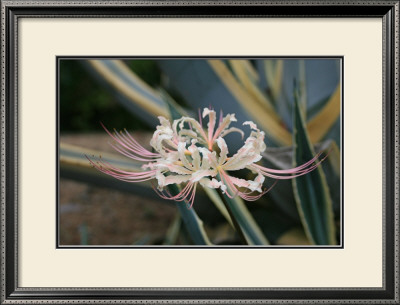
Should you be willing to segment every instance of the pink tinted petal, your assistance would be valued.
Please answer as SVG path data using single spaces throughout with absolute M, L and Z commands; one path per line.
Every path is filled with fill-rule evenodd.
M 184 124 L 185 123 L 191 123 L 194 131 L 198 132 L 201 137 L 203 137 L 204 140 L 207 141 L 207 135 L 206 135 L 204 130 L 200 124 L 199 122 L 192 118 L 186 117 L 181 117 L 183 118 L 174 121 L 173 126 L 174 129 L 177 134 L 177 127 L 179 124 L 180 129 L 183 130 Z
M 253 149 L 249 149 L 245 148 L 247 149 L 240 150 L 234 155 L 224 164 L 223 165 L 224 170 L 233 171 L 243 169 L 250 165 L 254 164 L 254 163 L 259 161 L 261 159 L 261 155 L 257 153 L 258 152 Z
M 208 176 L 212 177 L 216 175 L 216 170 L 200 170 L 193 172 L 191 180 L 191 182 L 197 182 L 201 179 Z
M 231 128 L 224 130 L 220 135 L 220 137 L 223 137 L 233 132 L 236 132 L 242 135 L 241 136 L 242 140 L 244 137 L 244 132 L 240 129 L 235 127 L 231 127 Z
M 202 178 L 199 182 L 203 187 L 207 187 L 216 189 L 221 187 L 221 182 L 220 182 L 213 178 L 211 180 L 208 178 Z
M 213 137 L 212 141 L 215 141 L 220 135 L 224 130 L 228 128 L 231 122 L 236 122 L 237 120 L 234 114 L 228 114 L 222 121 L 219 125 Z
M 192 140 L 192 144 L 190 145 L 188 149 L 191 154 L 192 159 L 192 163 L 195 170 L 197 170 L 199 169 L 201 164 L 201 160 L 200 153 L 197 147 L 193 141 L 195 140 Z
M 251 129 L 258 131 L 260 130 L 258 129 L 256 124 L 254 122 L 250 121 L 246 121 L 242 124 L 245 125 L 249 125 Z
M 207 124 L 208 130 L 208 147 L 211 151 L 213 143 L 213 136 L 216 120 L 216 115 L 215 111 L 211 110 L 207 108 L 204 108 L 203 113 L 203 118 L 205 118 L 208 114 L 209 119 L 208 126 Z
M 219 164 L 224 164 L 227 159 L 228 149 L 227 145 L 225 141 L 222 137 L 219 137 L 217 140 L 218 147 L 220 148 Z
M 164 163 L 158 163 L 154 165 L 154 167 L 160 170 L 165 169 L 169 170 L 170 172 L 182 175 L 190 175 L 192 172 L 184 167 L 183 166 L 172 163 L 166 162 L 162 162 Z
M 176 175 L 174 176 L 170 175 L 165 178 L 165 185 L 174 184 L 181 184 L 181 183 L 189 181 L 191 177 L 191 175 Z
M 188 170 L 193 170 L 193 166 L 189 162 L 185 155 L 186 149 L 186 143 L 184 142 L 180 142 L 178 145 L 178 152 L 180 160 L 183 164 Z
M 231 191 L 235 193 L 235 195 L 232 195 L 227 192 L 226 193 L 229 198 L 232 198 L 238 195 L 239 196 L 243 199 L 249 201 L 254 201 L 258 199 L 264 195 L 266 193 L 272 189 L 272 187 L 276 184 L 276 180 L 275 182 L 270 188 L 257 195 L 247 195 L 253 192 L 252 191 L 245 193 L 247 192 L 242 192 L 237 189 L 234 184 L 233 180 L 237 179 L 237 178 L 230 176 L 223 171 L 219 172 L 221 173 L 227 186 Z
M 253 192 L 254 191 L 262 192 L 261 187 L 265 179 L 263 175 L 259 174 L 254 180 L 247 180 L 238 178 L 231 176 L 230 177 L 230 178 L 233 183 L 239 187 L 243 187 L 247 188 Z

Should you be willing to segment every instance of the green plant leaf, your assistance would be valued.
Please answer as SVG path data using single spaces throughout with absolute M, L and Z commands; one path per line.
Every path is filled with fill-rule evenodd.
M 180 213 L 176 212 L 176 214 L 170 226 L 167 231 L 165 236 L 164 245 L 171 245 L 176 244 L 180 230 L 181 226 L 181 218 Z
M 299 85 L 299 91 L 301 92 L 300 96 L 299 105 L 300 110 L 303 116 L 305 121 L 307 121 L 307 97 L 306 76 L 306 67 L 305 60 L 300 60 L 298 61 L 299 69 L 299 79 L 298 77 Z
M 335 238 L 334 215 L 333 216 L 332 202 L 324 173 L 320 165 L 318 168 L 308 174 L 292 179 L 293 187 L 295 198 L 301 219 L 307 235 L 311 242 L 318 245 L 331 245 L 336 244 Z M 297 93 L 295 93 L 293 121 L 293 151 L 294 155 L 293 164 L 294 167 L 298 166 L 313 158 L 315 154 L 305 127 L 304 119 L 300 110 L 297 97 Z
M 263 61 L 266 79 L 267 84 L 269 85 L 269 89 L 272 97 L 274 102 L 276 102 L 281 94 L 282 88 L 282 77 L 283 73 L 284 61 L 281 59 L 268 59 Z
M 212 244 L 209 239 L 204 229 L 203 222 L 198 216 L 193 207 L 189 208 L 189 203 L 185 200 L 180 202 L 175 202 L 176 205 L 179 211 L 187 229 L 194 243 L 198 245 L 210 245 Z M 174 184 L 166 186 L 171 194 L 172 195 L 177 195 L 180 191 L 179 187 Z
M 265 95 L 256 81 L 258 76 L 248 60 L 229 60 L 229 64 L 240 83 L 236 83 L 237 82 L 232 81 L 232 86 L 235 82 L 237 87 L 241 87 L 244 91 L 246 93 L 250 96 L 261 106 L 266 109 L 273 119 L 279 122 L 280 120 L 278 114 L 276 113 L 273 105 L 267 96 Z
M 328 140 L 314 145 L 314 150 L 318 152 L 331 150 L 328 158 L 321 164 L 328 184 L 334 210 L 336 215 L 339 215 L 340 209 L 340 152 L 336 144 L 333 140 Z M 284 213 L 295 222 L 300 224 L 300 220 L 293 192 L 291 180 L 280 180 L 271 191 L 266 196 L 272 202 Z M 275 169 L 288 169 L 292 167 L 293 159 L 293 147 L 280 147 L 278 148 L 267 148 L 262 155 L 263 166 Z
M 287 129 L 283 127 L 282 121 L 275 111 L 270 102 L 265 99 L 263 100 L 263 104 L 249 92 L 237 81 L 224 62 L 220 60 L 209 60 L 208 62 L 219 80 L 231 94 L 237 104 L 238 103 L 244 109 L 254 122 L 258 124 L 266 133 L 272 137 L 274 142 L 281 145 L 285 144 L 287 145 L 291 143 L 291 139 L 290 134 Z M 260 89 L 259 91 L 260 95 L 257 96 L 261 99 L 262 95 Z
M 135 116 L 139 117 L 151 126 L 155 126 L 158 122 L 157 117 L 161 115 L 169 119 L 169 114 L 165 104 L 157 91 L 152 88 L 138 77 L 122 60 L 89 60 L 85 61 L 85 65 L 88 69 L 95 77 L 99 81 L 108 88 L 116 96 L 118 101 L 129 111 Z
M 79 230 L 80 242 L 81 245 L 89 245 L 89 230 L 87 225 L 85 224 L 87 223 L 83 223 L 79 225 L 78 230 Z
M 240 226 L 243 233 L 249 245 L 269 245 L 270 243 L 264 235 L 262 231 L 245 205 L 245 204 L 241 198 L 237 196 L 233 198 L 230 198 L 224 195 L 227 205 L 228 203 L 229 207 L 237 222 Z
M 338 120 L 340 116 L 340 100 L 341 92 L 339 85 L 327 101 L 324 106 L 312 119 L 307 122 L 307 128 L 311 142 L 313 143 L 321 141 L 324 137 L 331 129 Z M 340 135 L 340 131 L 336 133 Z
M 217 191 L 214 189 L 209 188 L 205 187 L 204 189 L 203 187 L 204 192 L 206 193 L 208 197 L 215 206 L 228 222 L 234 229 L 234 227 L 231 217 L 230 217 L 229 213 L 224 204 Z
M 321 100 L 331 96 L 340 83 L 340 59 L 284 59 L 281 74 L 282 79 L 280 89 L 275 96 L 276 109 L 289 130 L 293 130 L 292 107 L 293 105 L 292 100 L 294 87 L 293 86 L 293 79 L 297 80 L 303 94 L 306 93 L 307 105 L 307 117 L 309 113 L 309 109 L 314 108 Z M 274 59 L 266 59 L 266 71 L 273 71 L 274 65 Z M 269 91 L 271 91 L 271 95 L 274 96 L 272 87 L 275 80 L 272 75 L 267 78 Z M 313 143 L 320 142 L 323 138 L 317 139 L 312 138 Z M 305 101 L 305 97 L 302 101 L 299 101 L 300 106 Z
M 249 245 L 266 245 L 270 244 L 243 201 L 240 197 L 230 198 L 224 195 L 226 202 L 230 208 L 246 239 L 246 240 Z M 203 188 L 209 197 L 227 220 L 234 228 L 232 221 L 226 208 L 225 207 L 223 202 L 218 193 L 215 189 Z
M 166 105 L 169 112 L 170 118 L 173 120 L 179 119 L 184 116 L 191 116 L 188 111 L 181 106 L 164 90 L 160 88 L 159 91 L 160 97 Z
M 291 137 L 289 132 L 277 122 L 276 116 L 272 118 L 273 115 L 250 94 L 237 80 L 230 70 L 227 64 L 223 61 L 187 60 L 159 60 L 158 63 L 161 69 L 169 78 L 168 82 L 182 97 L 188 105 L 192 106 L 195 111 L 202 108 L 212 106 L 218 111 L 221 109 L 226 113 L 235 113 L 238 122 L 242 123 L 249 120 L 259 124 L 267 134 L 274 133 L 275 136 L 272 135 L 266 139 L 268 145 L 272 145 L 276 146 L 279 143 L 291 143 Z M 228 135 L 227 140 L 229 146 L 232 150 L 236 150 L 240 148 L 241 144 L 236 138 L 230 139 Z M 254 118 L 253 114 L 258 115 L 257 119 Z

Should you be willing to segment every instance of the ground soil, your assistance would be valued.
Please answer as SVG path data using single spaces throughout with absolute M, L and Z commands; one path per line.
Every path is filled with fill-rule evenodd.
M 164 242 L 165 236 L 177 213 L 176 208 L 172 205 L 163 204 L 156 200 L 145 199 L 137 195 L 99 187 L 89 184 L 61 178 L 59 182 L 60 201 L 59 206 L 59 245 L 107 245 L 160 244 Z M 60 136 L 60 141 L 85 147 L 105 151 L 113 151 L 108 144 L 109 136 L 105 134 L 64 134 Z M 147 135 L 138 134 L 134 136 L 140 139 L 147 139 Z

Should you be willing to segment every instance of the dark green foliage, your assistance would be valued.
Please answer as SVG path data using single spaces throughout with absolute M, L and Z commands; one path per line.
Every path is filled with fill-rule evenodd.
M 126 60 L 125 62 L 142 80 L 152 87 L 155 88 L 159 87 L 161 82 L 161 73 L 159 68 L 157 64 L 154 60 Z
M 146 125 L 141 123 L 139 119 L 135 118 L 121 106 L 109 92 L 108 90 L 100 86 L 86 70 L 82 66 L 80 61 L 74 60 L 61 60 L 59 69 L 60 73 L 60 82 L 59 86 L 60 98 L 60 132 L 73 132 L 102 130 L 100 121 L 111 128 L 121 129 L 125 128 L 130 129 L 147 129 Z
M 329 194 L 329 190 L 327 185 L 325 176 L 321 168 L 318 168 L 313 171 L 305 175 L 303 175 L 292 180 L 299 211 L 305 228 L 310 239 L 317 245 L 324 245 L 335 244 L 334 237 L 332 202 Z M 293 137 L 294 167 L 303 164 L 315 156 L 315 152 L 310 144 L 302 115 L 298 103 L 297 95 L 295 94 L 293 121 Z

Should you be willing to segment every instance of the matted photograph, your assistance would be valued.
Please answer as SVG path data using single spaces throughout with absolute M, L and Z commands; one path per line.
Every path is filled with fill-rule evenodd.
M 292 247 L 342 247 L 343 200 L 341 195 L 342 147 L 342 79 L 343 57 L 205 58 L 61 58 L 57 59 L 59 128 L 58 146 L 59 158 L 58 247 L 122 246 L 127 247 L 219 246 Z
M 201 1 L 83 0 L 65 1 L 43 0 L 0 0 L 1 63 L 0 228 L 0 304 L 192 304 L 400 304 L 399 256 L 399 87 L 399 0 L 360 1 L 318 0 L 300 2 L 296 0 Z

